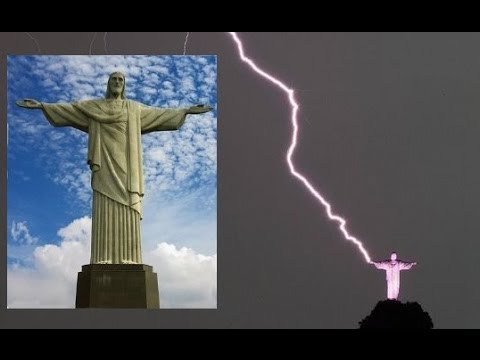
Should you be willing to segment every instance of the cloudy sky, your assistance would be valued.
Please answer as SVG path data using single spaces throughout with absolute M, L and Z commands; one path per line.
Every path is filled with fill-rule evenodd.
M 7 206 L 8 238 L 8 308 L 74 308 L 76 276 L 82 265 L 88 263 L 90 250 L 91 202 L 90 171 L 86 163 L 87 136 L 75 129 L 50 127 L 40 111 L 29 111 L 15 106 L 16 99 L 33 98 L 43 102 L 65 102 L 103 97 L 109 73 L 119 70 L 126 74 L 127 97 L 153 106 L 164 107 L 186 107 L 200 103 L 213 105 L 215 110 L 207 114 L 189 116 L 180 131 L 148 134 L 143 137 L 144 163 L 146 190 L 142 228 L 142 243 L 145 262 L 152 265 L 159 275 L 162 308 L 216 308 L 217 257 L 216 252 L 217 222 L 217 189 L 216 60 L 215 56 L 8 56 L 8 202 Z M 37 289 L 45 289 L 40 295 Z

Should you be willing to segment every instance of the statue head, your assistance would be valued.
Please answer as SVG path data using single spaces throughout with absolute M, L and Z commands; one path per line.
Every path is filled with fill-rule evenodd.
M 119 72 L 115 72 L 111 74 L 110 74 L 107 86 L 106 97 L 107 99 L 111 98 L 116 94 L 120 94 L 120 99 L 125 99 L 125 76 L 123 73 Z
M 394 261 L 398 260 L 397 259 L 397 255 L 396 252 L 392 252 L 391 256 L 391 260 Z

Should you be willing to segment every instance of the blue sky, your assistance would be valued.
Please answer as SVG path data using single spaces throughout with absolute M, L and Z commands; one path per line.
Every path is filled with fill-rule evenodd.
M 108 75 L 115 70 L 126 74 L 127 97 L 152 106 L 165 107 L 186 107 L 201 103 L 212 105 L 215 111 L 202 115 L 188 116 L 185 125 L 178 131 L 143 135 L 144 169 L 146 190 L 142 228 L 142 242 L 144 262 L 153 265 L 160 278 L 161 307 L 178 308 L 216 308 L 217 168 L 217 116 L 216 56 L 8 56 L 8 153 L 7 157 L 8 183 L 7 195 L 8 283 L 8 308 L 74 308 L 76 277 L 81 265 L 89 263 L 91 200 L 90 171 L 86 163 L 87 136 L 79 131 L 71 128 L 54 128 L 46 120 L 41 112 L 18 108 L 14 101 L 25 98 L 54 103 L 104 97 Z

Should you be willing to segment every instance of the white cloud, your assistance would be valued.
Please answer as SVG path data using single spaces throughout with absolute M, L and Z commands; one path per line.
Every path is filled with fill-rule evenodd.
M 28 245 L 32 245 L 38 242 L 38 237 L 35 237 L 31 235 L 26 222 L 17 222 L 13 221 L 11 228 L 11 234 L 13 239 L 16 243 Z
M 191 91 L 195 91 L 195 83 L 193 78 L 191 77 L 187 77 L 183 79 L 182 80 L 181 84 L 182 88 L 182 92 L 187 93 L 185 92 Z
M 74 221 L 66 227 L 59 230 L 58 234 L 62 239 L 61 245 L 47 245 L 36 247 L 33 251 L 33 265 L 27 268 L 20 265 L 9 266 L 7 274 L 7 307 L 12 308 L 74 308 L 75 300 L 76 276 L 82 265 L 88 262 L 90 230 L 91 222 L 89 218 L 82 218 Z
M 75 292 L 75 287 L 73 283 L 66 280 L 53 273 L 44 274 L 37 271 L 38 270 L 19 267 L 14 267 L 8 269 L 7 280 L 7 287 L 8 291 L 7 300 L 7 308 L 29 308 L 33 309 L 46 308 L 73 308 L 75 299 L 71 297 Z
M 9 308 L 74 308 L 77 274 L 83 265 L 89 263 L 91 220 L 85 217 L 74 221 L 58 231 L 61 241 L 59 245 L 50 244 L 36 247 L 33 252 L 33 266 L 27 268 L 18 264 L 9 266 L 7 275 L 8 285 L 7 303 Z M 216 255 L 210 256 L 201 255 L 188 248 L 177 249 L 174 245 L 160 242 L 152 250 L 144 253 L 144 261 L 154 266 L 154 271 L 158 273 L 161 303 L 163 308 L 216 308 L 216 274 L 217 270 Z
M 173 245 L 165 243 L 160 243 L 155 250 L 146 254 L 145 259 L 147 263 L 152 264 L 159 277 L 160 286 L 161 308 L 178 308 L 177 303 L 182 303 L 182 307 L 189 308 L 216 308 L 217 300 L 217 289 L 216 285 L 217 275 L 217 255 L 205 256 L 197 253 L 193 250 L 185 247 L 178 249 Z

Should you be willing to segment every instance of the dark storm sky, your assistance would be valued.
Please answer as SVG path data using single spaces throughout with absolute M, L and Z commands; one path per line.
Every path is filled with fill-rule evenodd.
M 276 74 L 296 89 L 301 104 L 299 146 L 295 159 L 297 166 L 332 203 L 335 212 L 347 218 L 349 230 L 362 240 L 374 259 L 385 259 L 395 249 L 403 260 L 418 261 L 418 266 L 402 274 L 401 301 L 418 301 L 430 314 L 437 328 L 480 328 L 480 292 L 478 285 L 480 246 L 480 188 L 480 33 L 240 33 L 248 53 L 264 68 Z M 230 36 L 219 32 L 202 33 L 192 32 L 188 54 L 217 54 L 219 75 L 218 228 L 218 311 L 160 311 L 161 316 L 150 316 L 126 311 L 115 319 L 133 327 L 287 327 L 354 328 L 386 294 L 385 273 L 367 265 L 355 247 L 343 239 L 335 224 L 328 221 L 322 208 L 288 172 L 284 158 L 291 137 L 290 112 L 283 93 L 251 72 L 238 58 Z M 184 33 L 173 33 L 109 33 L 109 54 L 182 54 Z M 45 54 L 87 54 L 93 33 L 34 33 Z M 111 326 L 112 314 L 81 315 L 72 310 L 70 318 L 52 318 L 56 312 L 39 311 L 32 326 Z M 24 33 L 0 33 L 2 47 L 1 106 L 5 104 L 5 55 L 35 53 L 35 46 Z M 2 310 L 0 317 L 2 326 L 18 326 L 32 317 L 27 312 Z M 104 54 L 101 32 L 94 46 L 94 54 Z M 2 125 L 2 162 L 5 158 L 5 129 Z M 5 305 L 5 289 L 3 285 L 1 295 Z M 4 216 L 0 225 L 5 228 Z M 1 255 L 5 260 L 5 246 Z

